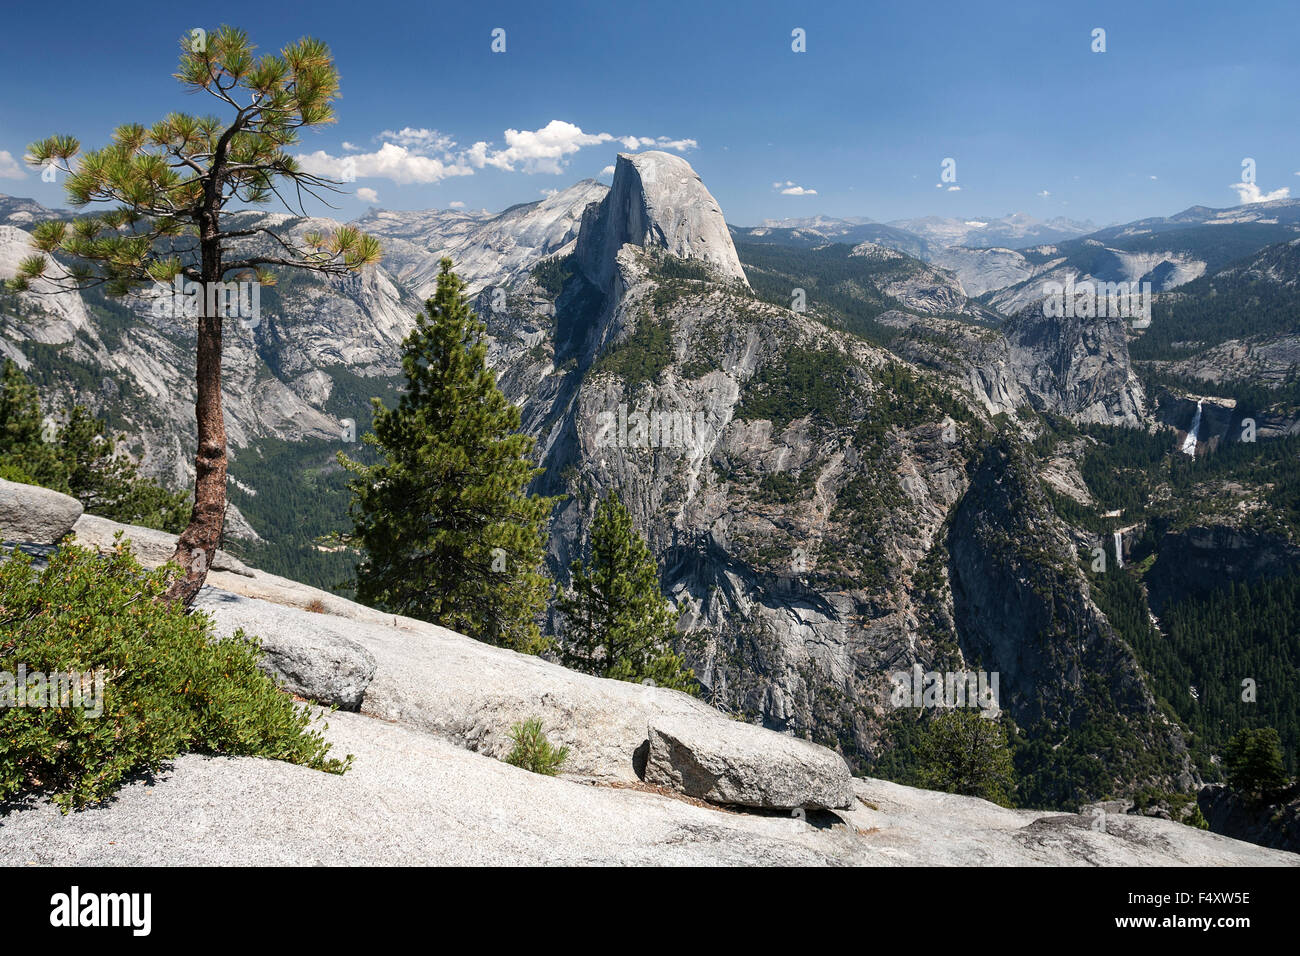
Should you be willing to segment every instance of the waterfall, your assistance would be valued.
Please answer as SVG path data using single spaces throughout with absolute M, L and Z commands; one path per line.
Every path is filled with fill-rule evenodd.
M 1115 558 L 1117 567 L 1123 568 L 1122 545 L 1122 532 L 1118 530 L 1114 532 L 1114 540 Z
M 1197 438 L 1202 415 L 1202 402 L 1198 401 L 1196 411 L 1190 427 L 1182 446 L 1181 451 L 1186 454 L 1194 457 L 1196 452 L 1197 442 Z

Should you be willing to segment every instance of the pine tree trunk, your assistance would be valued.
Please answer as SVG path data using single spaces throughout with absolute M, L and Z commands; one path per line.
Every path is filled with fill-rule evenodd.
M 216 304 L 224 300 L 207 292 L 222 279 L 221 254 L 216 216 L 214 212 L 201 224 L 203 296 L 197 326 L 196 395 L 195 405 L 198 439 L 196 459 L 195 499 L 189 524 L 179 538 L 173 560 L 187 572 L 175 581 L 165 595 L 167 600 L 190 606 L 202 587 L 221 540 L 226 506 L 227 460 L 227 442 L 222 403 L 221 380 L 223 317 Z

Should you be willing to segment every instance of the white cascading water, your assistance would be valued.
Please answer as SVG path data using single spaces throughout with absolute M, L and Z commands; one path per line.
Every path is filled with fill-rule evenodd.
M 1122 545 L 1122 531 L 1114 531 L 1114 540 L 1115 558 L 1117 567 L 1123 568 Z
M 1202 415 L 1202 403 L 1198 401 L 1196 411 L 1190 427 L 1182 446 L 1181 451 L 1186 454 L 1194 457 L 1196 452 L 1197 442 L 1197 438 Z

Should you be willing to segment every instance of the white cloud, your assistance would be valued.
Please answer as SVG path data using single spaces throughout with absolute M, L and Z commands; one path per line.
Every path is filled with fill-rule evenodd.
M 24 179 L 27 175 L 22 166 L 8 151 L 0 150 L 0 178 L 7 179 Z
M 613 175 L 615 171 L 615 167 L 612 165 L 606 165 L 601 171 L 599 175 L 604 176 L 609 175 Z
M 1249 204 L 1289 198 L 1289 187 L 1281 187 L 1268 193 L 1263 193 L 1257 184 L 1237 182 L 1230 184 L 1230 188 L 1237 190 L 1240 204 Z
M 1159 178 L 1155 175 L 1151 175 L 1150 174 L 1149 179 L 1153 181 L 1157 181 L 1158 179 Z
M 373 189 L 366 187 L 361 187 L 356 190 L 357 197 L 363 201 L 373 203 L 377 203 L 379 199 L 377 192 Z
M 547 198 L 553 197 L 558 194 L 559 190 L 554 188 L 545 188 L 540 190 L 541 195 Z
M 961 187 L 957 185 L 953 185 L 948 187 L 947 191 L 961 191 Z
M 448 204 L 448 208 L 456 209 L 460 209 L 464 208 L 466 204 L 462 201 L 453 201 Z
M 406 148 L 387 142 L 377 152 L 357 154 L 346 157 L 336 157 L 322 151 L 296 156 L 304 170 L 315 175 L 343 180 L 351 173 L 360 178 L 384 178 L 399 184 L 435 183 L 449 177 L 471 175 L 473 170 L 457 162 L 447 163 L 439 159 L 415 154 Z
M 535 131 L 508 129 L 503 133 L 506 149 L 494 150 L 485 142 L 476 142 L 466 153 L 467 162 L 476 168 L 490 166 L 513 172 L 518 165 L 526 173 L 562 173 L 565 159 L 582 148 L 611 141 L 616 137 L 606 133 L 587 134 L 577 125 L 560 120 L 553 120 L 545 126 Z
M 625 136 L 617 138 L 627 150 L 633 150 L 650 148 L 667 149 L 682 152 L 698 148 L 698 142 L 693 139 L 671 139 L 667 137 L 646 137 Z
M 817 195 L 817 190 L 798 185 L 792 181 L 788 180 L 784 182 L 773 182 L 773 189 L 778 190 L 784 195 L 796 196 Z
M 342 143 L 346 158 L 321 151 L 296 156 L 307 172 L 331 178 L 372 177 L 388 179 L 399 184 L 438 182 L 448 177 L 470 175 L 486 166 L 511 172 L 562 174 L 573 154 L 586 147 L 616 142 L 631 150 L 649 147 L 684 151 L 698 147 L 696 140 L 614 135 L 610 133 L 586 133 L 576 124 L 554 119 L 538 130 L 506 129 L 503 134 L 504 147 L 499 148 L 483 140 L 462 148 L 453 137 L 430 128 L 404 127 L 398 130 L 386 129 L 373 138 L 381 146 L 373 152 L 361 152 L 350 142 Z
M 1037 193 L 1037 196 L 1044 199 L 1048 198 L 1052 195 L 1050 191 L 1044 189 Z

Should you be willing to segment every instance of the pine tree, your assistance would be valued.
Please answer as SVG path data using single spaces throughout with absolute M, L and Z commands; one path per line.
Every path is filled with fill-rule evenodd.
M 105 421 L 92 416 L 84 406 L 76 405 L 57 434 L 56 449 L 66 471 L 68 492 L 80 500 L 88 513 L 127 523 L 146 526 L 179 534 L 186 526 L 190 509 L 190 496 L 183 492 L 171 492 L 155 482 L 140 476 L 138 466 L 128 457 L 118 453 L 117 444 L 124 436 L 110 437 Z
M 635 682 L 651 680 L 655 685 L 694 693 L 698 685 L 682 657 L 671 649 L 674 626 L 672 605 L 662 597 L 656 564 L 644 539 L 633 527 L 630 514 L 616 493 L 598 503 L 591 533 L 591 564 L 585 567 L 577 560 L 571 567 L 571 591 L 561 596 L 557 606 L 568 622 L 561 654 L 567 666 L 604 677 Z
M 986 718 L 975 709 L 959 708 L 936 714 L 921 733 L 919 743 L 919 779 L 923 786 L 947 792 L 979 797 L 1004 806 L 1010 806 L 1010 797 L 1015 785 L 1013 764 L 1007 741 L 1006 731 L 1000 720 Z
M 48 487 L 65 493 L 69 492 L 65 471 L 54 450 L 43 438 L 44 427 L 37 389 L 29 383 L 17 365 L 6 358 L 0 378 L 0 478 Z
M 396 409 L 389 410 L 376 398 L 373 431 L 362 439 L 386 459 L 370 467 L 339 454 L 339 460 L 351 473 L 353 534 L 346 538 L 365 552 L 357 573 L 357 595 L 362 602 L 454 629 L 484 641 L 529 653 L 540 653 L 550 642 L 541 636 L 537 622 L 551 588 L 543 569 L 546 527 L 555 499 L 527 494 L 527 485 L 542 471 L 530 460 L 535 440 L 519 432 L 520 411 L 504 397 L 486 363 L 485 327 L 467 305 L 463 281 L 451 271 L 452 261 L 443 258 L 436 291 L 403 344 L 402 366 L 408 385 Z
M 225 517 L 228 458 L 221 383 L 225 307 L 217 305 L 217 293 L 236 280 L 274 285 L 273 267 L 344 277 L 380 260 L 379 241 L 347 225 L 328 235 L 314 231 L 295 237 L 255 224 L 222 225 L 225 212 L 297 194 L 302 216 L 301 195 L 336 189 L 340 182 L 308 173 L 290 152 L 302 130 L 334 122 L 332 102 L 339 96 L 339 76 L 327 44 L 306 37 L 273 54 L 258 55 L 246 32 L 224 25 L 210 35 L 198 27 L 182 38 L 177 78 L 188 91 L 207 93 L 229 114 L 229 119 L 172 112 L 149 128 L 134 122 L 117 128 L 109 145 L 82 154 L 78 139 L 59 134 L 29 145 L 26 160 L 54 175 L 63 174 L 70 204 L 78 210 L 101 202 L 117 206 L 100 214 L 45 220 L 31 231 L 36 253 L 20 261 L 9 290 L 83 289 L 101 285 L 111 295 L 139 294 L 142 288 L 184 280 L 197 285 L 195 409 L 197 432 L 194 496 L 189 522 L 178 539 L 173 560 L 184 569 L 165 597 L 188 606 L 201 588 L 221 539 Z
M 92 416 L 84 406 L 74 406 L 65 423 L 46 441 L 38 393 L 12 361 L 6 361 L 0 379 L 0 478 L 44 486 L 79 498 L 88 513 L 122 522 L 178 533 L 185 527 L 190 508 L 189 494 L 169 491 L 153 480 L 140 476 L 137 464 L 117 451 L 116 441 L 107 434 L 107 423 Z
M 1271 728 L 1240 730 L 1225 747 L 1223 757 L 1228 783 L 1236 791 L 1257 796 L 1281 789 L 1287 785 L 1288 779 L 1285 771 L 1278 732 Z

